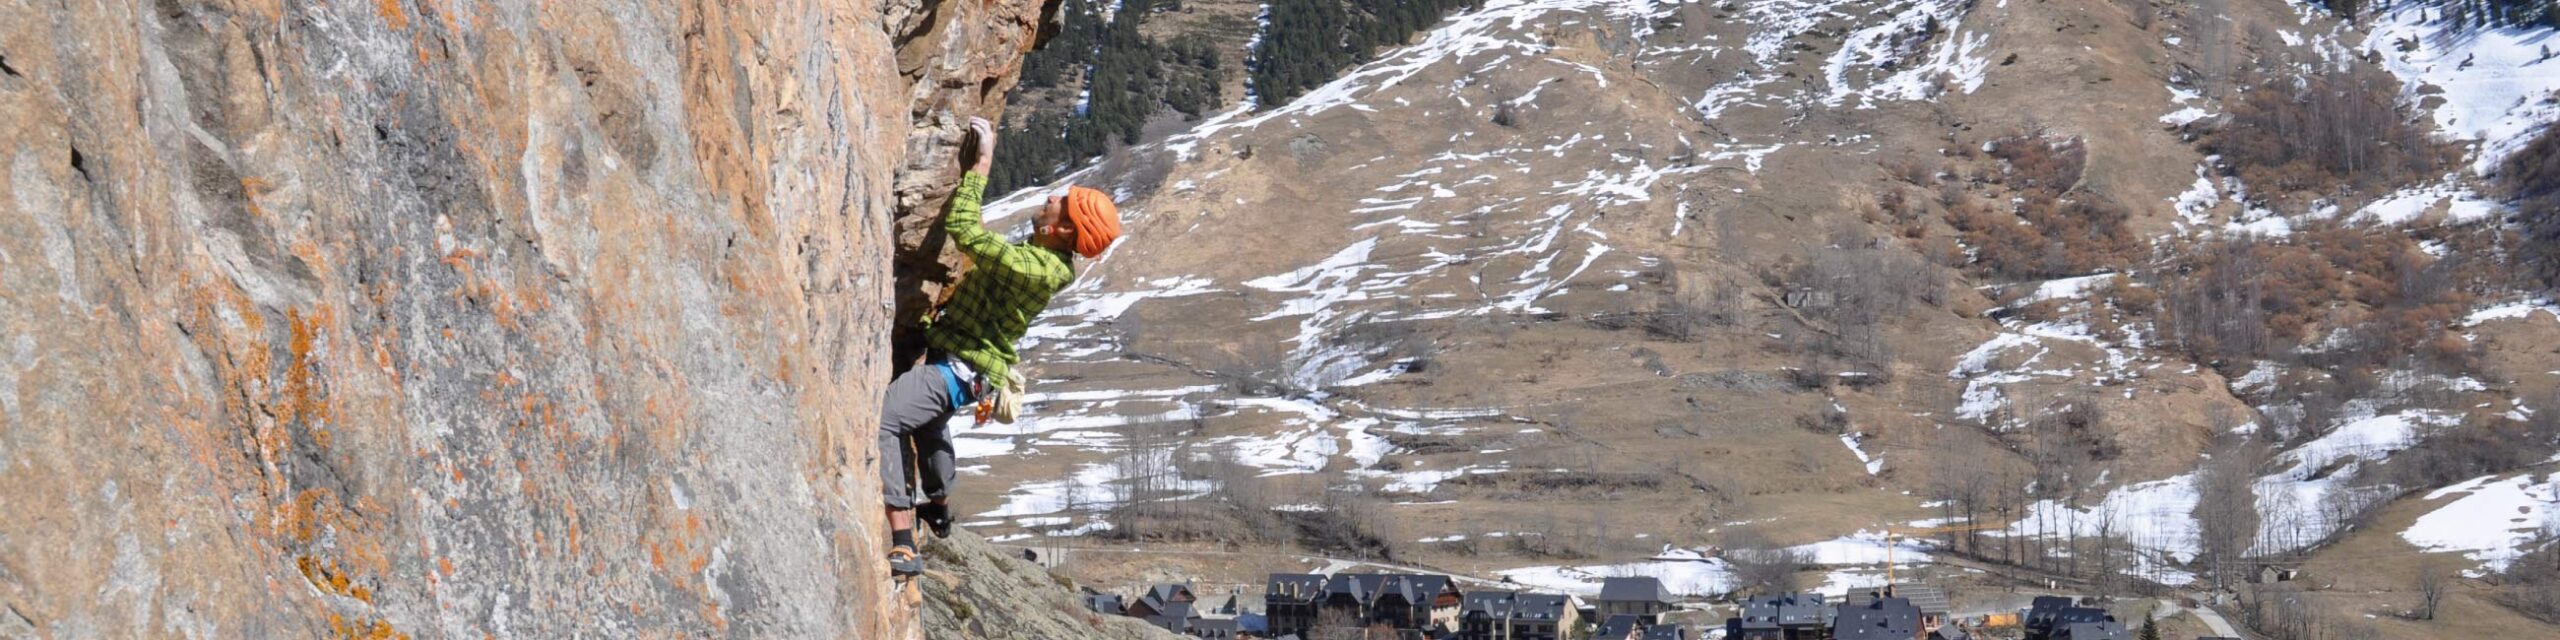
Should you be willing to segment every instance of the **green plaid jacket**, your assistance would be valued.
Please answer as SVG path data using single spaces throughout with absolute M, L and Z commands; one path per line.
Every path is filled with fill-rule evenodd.
M 949 202 L 943 225 L 949 237 L 974 263 L 938 316 L 927 321 L 926 345 L 962 360 L 993 384 L 1002 384 L 1011 366 L 1019 360 L 1014 344 L 1053 297 L 1073 281 L 1074 275 L 1070 254 L 1028 243 L 1010 243 L 981 225 L 981 200 L 987 178 L 972 171 L 964 174 Z

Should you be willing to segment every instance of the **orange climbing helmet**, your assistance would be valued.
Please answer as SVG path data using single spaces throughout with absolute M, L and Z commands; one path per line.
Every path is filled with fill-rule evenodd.
M 1097 258 L 1121 235 L 1120 217 L 1116 206 L 1105 193 L 1091 188 L 1074 186 L 1069 188 L 1063 203 L 1066 217 L 1076 230 L 1075 252 L 1088 259 Z

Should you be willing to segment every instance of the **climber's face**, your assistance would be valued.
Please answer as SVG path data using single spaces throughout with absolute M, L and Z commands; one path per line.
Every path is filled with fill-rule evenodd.
M 1036 216 L 1034 222 L 1034 233 L 1035 239 L 1045 238 L 1051 241 L 1064 241 L 1064 246 L 1072 246 L 1075 235 L 1073 227 L 1065 213 L 1065 200 L 1063 196 L 1053 195 L 1046 198 L 1046 204 Z

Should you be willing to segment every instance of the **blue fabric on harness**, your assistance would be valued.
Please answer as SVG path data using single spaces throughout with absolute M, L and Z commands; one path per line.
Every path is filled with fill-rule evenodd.
M 941 371 L 946 382 L 947 396 L 950 400 L 952 409 L 956 410 L 970 405 L 974 399 L 966 393 L 968 386 L 961 381 L 957 371 L 946 358 L 938 358 L 931 364 Z

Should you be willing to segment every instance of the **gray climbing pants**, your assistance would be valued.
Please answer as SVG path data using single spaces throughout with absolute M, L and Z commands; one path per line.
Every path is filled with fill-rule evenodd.
M 911 509 L 917 504 L 916 489 L 909 480 L 910 469 L 919 469 L 917 481 L 927 501 L 939 501 L 946 497 L 956 474 L 955 457 L 948 426 L 956 407 L 974 402 L 967 381 L 956 387 L 938 358 L 899 374 L 890 385 L 883 402 L 878 440 L 882 484 L 886 506 L 895 509 Z

